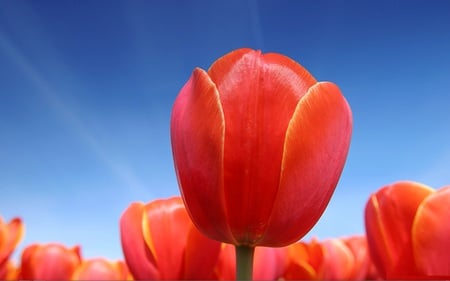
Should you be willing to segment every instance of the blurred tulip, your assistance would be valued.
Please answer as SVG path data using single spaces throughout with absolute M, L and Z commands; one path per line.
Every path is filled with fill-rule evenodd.
M 443 188 L 437 192 L 428 186 L 418 183 L 406 181 L 402 181 L 382 188 L 372 195 L 366 205 L 365 214 L 365 224 L 371 257 L 381 277 L 387 279 L 416 279 L 450 277 L 450 241 L 449 236 L 450 230 L 448 222 L 450 217 L 449 201 L 450 203 L 448 188 Z
M 292 244 L 287 247 L 288 251 L 288 261 L 286 269 L 283 275 L 283 279 L 288 280 L 322 280 L 324 269 L 325 247 L 314 238 L 309 242 L 303 242 L 303 241 Z
M 314 238 L 309 242 L 298 242 L 288 246 L 289 256 L 289 261 L 285 272 L 282 277 L 287 280 L 368 280 L 367 277 L 372 277 L 370 270 L 371 263 L 365 236 L 358 235 L 340 238 L 333 238 L 320 241 Z
M 6 223 L 0 215 L 0 280 L 10 279 L 13 272 L 13 266 L 9 259 L 15 249 L 19 243 L 22 239 L 24 234 L 25 228 L 20 218 L 13 218 L 10 222 Z
M 337 86 L 329 82 L 318 82 L 300 65 L 288 57 L 273 53 L 264 54 L 250 49 L 238 49 L 217 60 L 208 71 L 196 68 L 191 77 L 181 90 L 173 107 L 171 123 L 171 136 L 175 168 L 184 202 L 196 226 L 207 236 L 222 242 L 252 247 L 257 246 L 285 246 L 296 241 L 307 233 L 321 216 L 329 201 L 342 171 L 349 147 L 352 127 L 351 110 Z
M 172 279 L 210 279 L 213 275 L 213 269 L 220 252 L 220 243 L 206 237 L 198 231 L 192 223 L 180 197 L 175 197 L 169 199 L 153 201 L 147 204 L 139 203 L 133 203 L 122 215 L 120 221 L 120 228 L 122 247 L 125 256 L 125 260 L 133 277 L 137 280 Z
M 345 244 L 351 252 L 354 258 L 354 265 L 347 279 L 348 280 L 374 280 L 378 277 L 374 271 L 374 266 L 370 256 L 366 235 L 355 235 L 347 237 L 340 238 Z
M 63 245 L 55 243 L 50 243 L 48 244 L 34 244 L 26 247 L 22 252 L 19 279 L 31 280 L 32 279 L 37 280 L 69 280 L 74 272 L 81 262 L 80 246 L 68 248 Z
M 0 280 L 18 280 L 19 276 L 19 268 L 10 260 L 9 260 L 3 264 L 0 268 Z
M 278 280 L 281 278 L 287 264 L 288 257 L 287 248 L 286 247 L 280 248 L 257 247 L 255 250 L 254 261 L 253 280 Z M 235 280 L 236 262 L 236 258 L 234 248 L 232 244 L 222 243 L 222 250 L 218 261 L 215 267 L 215 273 L 216 275 L 214 279 L 221 280 Z
M 83 260 L 81 264 L 77 267 L 72 275 L 71 280 L 130 280 L 132 279 L 131 275 L 128 270 L 127 265 L 122 261 L 112 262 L 102 258 L 94 258 L 96 259 Z
M 430 276 L 450 279 L 450 185 L 438 190 L 423 200 L 416 213 L 412 229 L 413 250 L 418 271 L 420 275 Z
M 323 274 L 320 279 L 325 280 L 354 280 L 351 278 L 355 267 L 355 258 L 352 252 L 342 240 L 338 238 L 334 238 L 332 239 L 328 239 L 322 242 L 325 249 L 324 262 L 323 267 L 324 269 Z

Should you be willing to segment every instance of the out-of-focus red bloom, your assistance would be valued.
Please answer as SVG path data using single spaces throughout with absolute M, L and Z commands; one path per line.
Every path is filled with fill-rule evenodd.
M 368 277 L 373 277 L 369 271 L 371 264 L 366 241 L 365 236 L 356 235 L 348 237 L 327 239 L 323 241 L 319 241 L 315 238 L 308 242 L 298 242 L 288 246 L 289 256 L 289 261 L 284 274 L 283 278 L 287 280 L 367 280 Z
M 72 275 L 71 280 L 131 280 L 132 277 L 128 270 L 127 265 L 122 261 L 111 262 L 103 258 L 95 258 L 93 259 L 83 260 L 81 264 L 76 268 Z
M 23 222 L 20 218 L 15 218 L 11 219 L 7 224 L 0 215 L 0 280 L 5 280 L 11 278 L 11 274 L 13 274 L 13 266 L 9 259 L 15 249 L 23 237 L 25 229 Z
M 442 277 L 450 279 L 450 185 L 438 190 L 424 199 L 418 208 L 413 223 L 412 230 L 413 250 L 418 272 L 422 275 L 438 277 Z
M 81 262 L 80 246 L 76 246 L 69 248 L 63 245 L 56 243 L 50 243 L 48 244 L 34 244 L 26 247 L 22 253 L 19 278 L 27 280 L 35 279 L 42 280 L 69 280 L 74 272 Z
M 252 280 L 279 280 L 284 272 L 288 259 L 287 247 L 279 248 L 256 247 L 254 255 L 253 274 Z M 235 247 L 231 244 L 222 243 L 222 250 L 218 261 L 215 267 L 215 279 L 220 280 L 235 280 L 236 263 Z
M 323 274 L 321 277 L 322 280 L 353 280 L 350 278 L 355 268 L 355 258 L 352 252 L 343 241 L 339 238 L 334 238 L 332 239 L 323 240 L 322 245 L 324 246 L 325 250 L 323 269 L 324 269 Z
M 187 213 L 181 198 L 176 197 L 168 199 L 153 201 L 147 204 L 139 203 L 132 203 L 122 215 L 120 221 L 120 228 L 122 247 L 126 262 L 133 277 L 138 280 L 165 279 L 209 279 L 213 277 L 213 268 L 218 259 L 220 251 L 220 243 L 206 237 L 195 228 Z
M 10 260 L 9 260 L 5 263 L 4 263 L 0 269 L 0 280 L 18 280 L 19 274 L 19 268 Z
M 372 260 L 371 260 L 368 246 L 367 239 L 365 235 L 355 235 L 353 236 L 345 237 L 340 239 L 348 248 L 351 252 L 354 258 L 354 265 L 347 280 L 374 280 L 378 278 L 377 274 L 376 274 Z
M 372 195 L 366 205 L 365 214 L 365 220 L 368 243 L 372 259 L 381 277 L 388 279 L 416 279 L 450 277 L 450 228 L 447 222 L 450 221 L 450 195 L 449 188 L 443 188 L 437 192 L 428 186 L 418 183 L 407 181 L 402 181 L 383 187 Z
M 286 269 L 283 275 L 283 279 L 288 280 L 321 280 L 323 275 L 324 269 L 325 247 L 314 238 L 309 242 L 303 242 L 303 241 L 292 244 L 288 247 L 288 261 Z
M 288 57 L 273 53 L 264 54 L 250 49 L 238 49 L 220 58 L 206 71 L 196 68 L 188 81 L 181 90 L 173 107 L 171 123 L 171 136 L 174 160 L 178 180 L 185 204 L 196 226 L 206 235 L 217 240 L 237 245 L 258 246 L 285 246 L 296 241 L 307 233 L 321 216 L 329 201 L 342 171 L 349 147 L 352 127 L 351 110 L 337 86 L 329 82 L 318 82 L 300 65 Z

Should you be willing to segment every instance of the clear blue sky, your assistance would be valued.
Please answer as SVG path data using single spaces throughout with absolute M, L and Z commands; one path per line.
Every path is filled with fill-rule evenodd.
M 329 80 L 338 84 L 353 109 L 354 131 L 348 160 L 334 196 L 324 216 L 307 237 L 314 235 L 322 238 L 363 233 L 363 208 L 370 194 L 385 184 L 404 179 L 419 181 L 435 187 L 450 184 L 450 1 L 207 1 L 1 1 L 0 6 L 0 214 L 7 220 L 20 215 L 26 224 L 26 235 L 19 249 L 30 243 L 57 241 L 70 246 L 79 243 L 85 257 L 103 256 L 114 259 L 122 257 L 118 228 L 119 217 L 131 202 L 152 200 L 179 194 L 172 161 L 169 131 L 171 107 L 178 92 L 196 66 L 207 68 L 214 60 L 235 48 L 246 47 L 282 53 L 300 62 L 319 80 Z

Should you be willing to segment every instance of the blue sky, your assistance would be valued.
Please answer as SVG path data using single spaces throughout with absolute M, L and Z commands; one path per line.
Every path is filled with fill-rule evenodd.
M 16 215 L 22 217 L 26 225 L 26 235 L 19 248 L 34 242 L 58 241 L 69 246 L 80 244 L 85 257 L 104 256 L 113 259 L 121 258 L 118 225 L 120 215 L 132 201 L 147 201 L 179 194 L 174 172 L 170 144 L 169 125 L 172 103 L 196 65 L 206 69 L 215 59 L 236 48 L 247 47 L 285 54 L 302 64 L 320 81 L 329 80 L 338 84 L 351 106 L 354 119 L 354 131 L 350 151 L 343 174 L 327 210 L 317 225 L 308 235 L 323 238 L 363 233 L 363 209 L 368 196 L 382 186 L 400 180 L 415 180 L 437 188 L 450 183 L 450 2 L 444 1 L 204 1 L 1 1 L 0 8 L 0 213 L 7 221 Z

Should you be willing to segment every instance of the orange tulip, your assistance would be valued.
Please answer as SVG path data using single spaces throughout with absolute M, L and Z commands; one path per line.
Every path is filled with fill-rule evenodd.
M 20 274 L 19 273 L 20 279 L 24 279 L 29 280 L 33 279 L 46 280 L 69 280 L 74 272 L 81 262 L 80 246 L 68 248 L 63 245 L 55 243 L 51 243 L 47 244 L 34 244 L 26 247 L 23 252 L 21 257 Z
M 412 228 L 412 234 L 413 250 L 418 272 L 422 275 L 450 279 L 450 185 L 438 190 L 423 200 L 418 209 L 415 216 Z
M 206 71 L 196 68 L 191 77 L 181 90 L 173 107 L 171 123 L 171 136 L 175 168 L 184 201 L 194 223 L 207 236 L 223 242 L 251 247 L 258 246 L 285 246 L 296 241 L 307 233 L 321 216 L 329 201 L 342 171 L 349 147 L 352 125 L 351 110 L 337 86 L 329 82 L 318 82 L 299 64 L 287 57 L 273 53 L 264 54 L 250 49 L 238 49 L 220 58 Z
M 95 258 L 93 259 L 83 260 L 81 264 L 76 268 L 72 275 L 71 280 L 130 280 L 132 279 L 126 264 L 122 261 L 112 262 L 102 258 Z
M 18 280 L 19 276 L 19 268 L 10 260 L 7 261 L 7 262 L 3 264 L 0 268 L 0 280 L 7 280 L 5 281 L 12 280 Z
M 258 247 L 255 249 L 253 279 L 256 280 L 278 280 L 281 278 L 287 264 L 288 257 L 287 252 L 287 247 L 277 248 Z M 236 258 L 234 248 L 231 244 L 222 243 L 222 250 L 219 259 L 215 267 L 215 279 L 220 280 L 235 280 Z
M 354 264 L 352 270 L 346 280 L 372 280 L 377 279 L 376 273 L 374 272 L 372 260 L 371 260 L 368 246 L 367 239 L 365 235 L 355 235 L 347 237 L 339 239 L 346 245 L 351 252 L 354 259 Z
M 322 242 L 325 249 L 324 262 L 324 269 L 323 274 L 321 277 L 322 280 L 353 280 L 351 276 L 355 267 L 355 258 L 352 252 L 342 240 L 338 238 L 334 238 L 332 239 L 328 239 Z
M 206 237 L 198 231 L 192 223 L 180 197 L 175 197 L 170 199 L 156 200 L 147 204 L 139 203 L 133 203 L 122 215 L 120 221 L 120 228 L 122 247 L 125 256 L 125 260 L 131 273 L 136 280 L 165 279 L 210 279 L 213 275 L 213 269 L 220 252 L 220 243 Z
M 0 280 L 9 279 L 11 275 L 12 265 L 9 260 L 10 257 L 17 246 L 23 237 L 25 229 L 24 225 L 20 218 L 13 218 L 9 223 L 5 223 L 2 217 L 0 215 Z
M 388 279 L 414 279 L 450 277 L 450 241 L 449 237 L 450 227 L 446 221 L 450 221 L 450 193 L 448 188 L 443 188 L 437 192 L 428 186 L 414 182 L 402 181 L 382 188 L 372 195 L 367 203 L 365 211 L 365 220 L 368 243 L 372 259 L 381 277 Z
M 288 261 L 286 269 L 283 275 L 283 279 L 288 280 L 322 280 L 324 269 L 325 247 L 314 238 L 309 243 L 301 241 L 288 246 Z
M 309 242 L 298 242 L 288 246 L 289 256 L 289 261 L 285 272 L 282 277 L 287 280 L 365 280 L 369 277 L 372 277 L 370 270 L 371 263 L 365 236 L 349 236 L 351 237 L 327 239 L 319 242 L 315 238 Z

